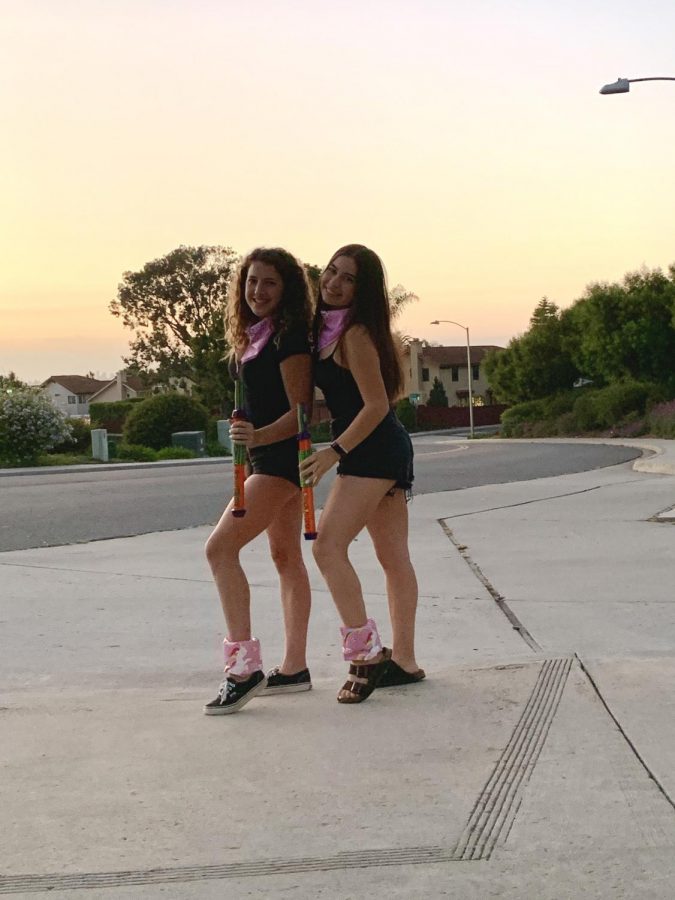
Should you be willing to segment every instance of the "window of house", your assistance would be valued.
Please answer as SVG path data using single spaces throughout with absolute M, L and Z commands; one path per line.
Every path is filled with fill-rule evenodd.
M 68 395 L 68 404 L 71 405 L 75 405 L 77 402 L 77 397 L 73 395 Z
M 472 365 L 472 377 L 474 380 L 478 380 L 480 376 L 480 368 L 479 364 L 476 364 Z
M 427 368 L 422 368 L 422 381 L 424 382 L 428 382 L 429 380 L 429 369 Z
M 87 395 L 81 394 L 77 396 L 78 403 L 82 404 L 86 404 L 87 400 Z
M 452 381 L 455 382 L 459 381 L 459 367 L 457 366 L 452 366 Z

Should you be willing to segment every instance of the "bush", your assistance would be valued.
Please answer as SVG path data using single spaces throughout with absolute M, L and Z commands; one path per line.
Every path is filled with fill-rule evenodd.
M 575 402 L 577 398 L 576 392 L 569 391 L 554 395 L 544 400 L 544 406 L 547 417 L 556 418 L 572 411 Z
M 134 445 L 143 445 L 157 450 L 171 446 L 171 436 L 174 431 L 206 431 L 209 417 L 208 411 L 201 403 L 189 396 L 176 393 L 167 393 L 148 398 L 134 408 L 127 418 L 123 431 L 125 442 Z
M 53 447 L 49 453 L 63 453 L 67 454 L 86 453 L 91 450 L 91 426 L 85 421 L 81 419 L 69 419 L 68 423 L 71 429 L 71 436 Z
M 153 462 L 157 460 L 157 451 L 147 446 L 124 443 L 118 445 L 116 457 L 121 460 L 144 462 Z
M 325 421 L 310 425 L 310 435 L 312 444 L 330 442 L 332 439 L 330 428 L 330 421 Z
M 211 441 L 207 440 L 205 448 L 207 457 L 226 457 L 231 456 L 231 451 L 217 441 Z
M 586 432 L 596 430 L 600 427 L 598 420 L 594 399 L 597 392 L 590 390 L 581 393 L 577 398 L 572 411 L 578 432 Z
M 188 459 L 196 458 L 196 454 L 191 450 L 185 447 L 165 447 L 155 453 L 156 460 Z
M 544 400 L 534 400 L 515 405 L 506 410 L 501 417 L 502 433 L 504 437 L 523 437 L 529 433 L 527 426 L 546 418 L 545 405 Z
M 649 431 L 656 437 L 675 439 L 675 399 L 670 401 L 658 404 L 652 407 L 647 418 L 647 423 Z
M 397 416 L 405 428 L 410 432 L 416 430 L 416 415 L 415 408 L 408 398 L 404 398 L 399 400 L 396 407 L 396 412 Z
M 576 418 L 573 411 L 561 413 L 555 421 L 555 426 L 557 434 L 564 436 L 571 436 L 577 434 L 578 430 Z
M 0 460 L 11 465 L 26 465 L 35 464 L 39 455 L 65 441 L 71 436 L 72 430 L 65 416 L 55 408 L 46 396 L 36 392 L 19 390 L 0 399 Z
M 593 404 L 595 411 L 595 416 L 599 427 L 609 428 L 619 425 L 625 417 L 631 414 L 643 414 L 648 400 L 662 399 L 658 386 L 652 383 L 627 380 L 613 383 L 593 394 Z
M 140 397 L 121 401 L 99 402 L 91 403 L 89 408 L 91 428 L 104 428 L 112 432 L 121 433 L 127 417 L 136 406 L 143 402 L 145 398 Z

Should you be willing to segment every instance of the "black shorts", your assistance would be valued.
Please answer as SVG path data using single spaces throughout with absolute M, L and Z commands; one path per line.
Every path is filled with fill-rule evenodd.
M 252 473 L 280 477 L 285 479 L 299 488 L 300 484 L 298 466 L 298 454 L 297 439 L 294 437 L 272 444 L 253 448 L 249 451 Z
M 413 460 L 413 446 L 409 435 L 393 412 L 390 412 L 367 438 L 340 460 L 337 470 L 338 474 L 393 480 L 396 488 L 400 488 L 410 493 L 414 479 Z M 349 424 L 336 419 L 332 423 L 333 436 L 336 441 Z

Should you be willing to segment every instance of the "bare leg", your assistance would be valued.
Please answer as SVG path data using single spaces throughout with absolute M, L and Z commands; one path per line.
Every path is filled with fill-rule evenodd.
M 267 529 L 271 555 L 279 574 L 285 633 L 285 654 L 280 669 L 283 674 L 294 674 L 307 668 L 306 653 L 307 634 L 311 605 L 311 593 L 308 575 L 303 559 L 301 547 L 302 502 L 300 491 L 280 509 Z
M 390 480 L 339 476 L 333 485 L 320 519 L 317 539 L 314 543 L 314 556 L 330 591 L 344 625 L 351 627 L 360 627 L 367 621 L 367 616 L 360 582 L 348 556 L 348 549 L 351 542 L 365 526 L 377 509 L 383 497 L 393 484 Z
M 236 519 L 231 513 L 231 501 L 206 543 L 206 554 L 218 591 L 226 622 L 228 639 L 232 641 L 251 640 L 250 591 L 248 582 L 239 561 L 239 554 L 242 548 L 268 527 L 279 511 L 299 490 L 288 481 L 279 477 L 253 474 L 246 481 L 246 516 Z
M 419 668 L 415 658 L 415 623 L 418 595 L 417 579 L 410 559 L 408 547 L 408 512 L 403 490 L 396 490 L 393 496 L 384 496 L 375 512 L 368 520 L 367 527 L 373 541 L 378 559 L 385 572 L 387 592 L 393 637 L 393 648 L 392 657 L 397 664 L 410 673 L 416 672 Z
M 353 628 L 360 628 L 368 621 L 361 585 L 348 556 L 348 549 L 351 542 L 364 527 L 379 505 L 383 497 L 393 484 L 390 480 L 339 476 L 334 483 L 320 519 L 317 538 L 314 548 L 314 556 L 330 591 L 344 625 Z M 340 702 L 355 702 L 354 696 L 348 688 L 349 681 L 337 696 Z M 383 655 L 379 653 L 376 657 L 359 665 L 373 665 L 381 661 Z

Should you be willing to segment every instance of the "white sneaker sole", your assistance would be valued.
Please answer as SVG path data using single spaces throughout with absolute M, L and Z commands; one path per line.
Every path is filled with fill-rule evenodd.
M 267 679 L 263 678 L 256 686 L 249 691 L 235 703 L 227 706 L 211 707 L 204 706 L 203 711 L 205 715 L 225 715 L 234 713 L 238 711 L 252 699 L 266 688 L 267 683 Z
M 309 683 L 304 683 L 292 685 L 278 686 L 267 686 L 264 691 L 265 696 L 276 694 L 287 694 L 299 692 L 305 692 L 312 689 L 312 685 L 310 681 Z

